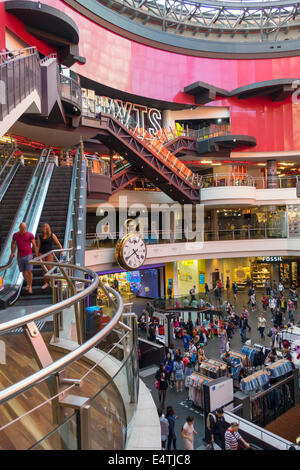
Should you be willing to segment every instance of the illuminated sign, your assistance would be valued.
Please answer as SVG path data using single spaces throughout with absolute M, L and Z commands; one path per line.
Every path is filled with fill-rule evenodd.
M 261 258 L 261 262 L 267 262 L 265 263 L 272 262 L 280 262 L 282 261 L 282 257 L 280 256 L 266 256 L 268 257 L 263 257 Z M 259 259 L 258 261 L 260 261 Z
M 129 102 L 102 96 L 98 96 L 91 90 L 82 89 L 83 106 L 87 111 L 88 113 L 97 114 L 101 112 L 113 115 L 117 119 L 125 126 L 137 129 L 144 130 L 153 135 L 156 135 L 161 129 L 161 118 L 162 120 L 161 112 L 157 109 Z

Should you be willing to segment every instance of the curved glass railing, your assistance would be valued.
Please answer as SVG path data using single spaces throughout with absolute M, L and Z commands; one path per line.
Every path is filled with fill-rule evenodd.
M 22 317 L 0 324 L 0 359 L 3 365 L 0 372 L 3 388 L 0 392 L 0 449 L 53 449 L 57 450 L 78 449 L 125 449 L 127 432 L 135 412 L 138 394 L 138 372 L 136 318 L 134 314 L 124 312 L 121 298 L 118 292 L 101 284 L 95 272 L 58 259 L 62 250 L 53 250 L 54 261 L 50 262 L 43 259 L 47 254 L 33 260 L 32 264 L 40 264 L 46 269 L 53 289 L 63 289 L 65 294 L 63 299 L 52 305 Z M 96 311 L 88 318 L 92 307 L 86 308 L 86 299 L 97 293 L 107 297 L 107 305 Z M 73 312 L 73 321 L 68 323 L 68 315 Z M 79 269 L 84 278 L 75 277 Z M 86 322 L 89 318 L 90 326 L 87 334 Z M 1 355 L 3 344 L 6 355 Z

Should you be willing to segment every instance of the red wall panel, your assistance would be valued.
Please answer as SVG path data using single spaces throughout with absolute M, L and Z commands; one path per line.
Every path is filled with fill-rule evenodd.
M 4 3 L 4 1 L 0 1 L 0 50 L 5 49 L 5 28 L 9 29 L 27 43 L 31 46 L 36 46 L 37 48 L 42 54 L 47 55 L 56 51 L 54 47 L 48 44 L 41 41 L 27 32 L 23 23 L 19 20 L 12 14 L 6 13 Z

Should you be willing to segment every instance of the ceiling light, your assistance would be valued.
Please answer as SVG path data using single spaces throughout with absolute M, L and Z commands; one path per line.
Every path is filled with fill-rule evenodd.
M 201 163 L 211 164 L 213 162 L 210 160 L 202 160 Z

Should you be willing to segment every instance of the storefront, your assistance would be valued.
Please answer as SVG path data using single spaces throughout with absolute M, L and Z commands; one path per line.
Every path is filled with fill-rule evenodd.
M 142 268 L 138 270 L 129 272 L 118 270 L 114 270 L 103 273 L 98 273 L 100 279 L 102 283 L 118 290 L 125 301 L 130 301 L 137 297 L 147 298 L 152 299 L 157 298 L 164 294 L 164 269 L 163 265 L 157 265 L 155 266 Z M 106 300 L 103 296 L 103 292 L 99 289 L 97 300 L 97 304 L 100 305 L 106 302 Z
M 271 256 L 244 258 L 218 259 L 206 260 L 206 277 L 210 288 L 213 288 L 220 279 L 225 287 L 228 282 L 231 288 L 233 282 L 237 283 L 240 290 L 247 289 L 252 283 L 256 289 L 264 289 L 266 281 L 273 282 L 282 282 L 284 286 L 288 287 L 294 284 L 298 287 L 300 286 L 300 257 L 295 257 Z

